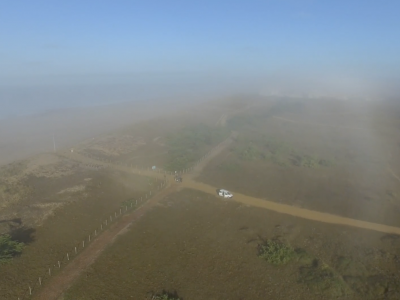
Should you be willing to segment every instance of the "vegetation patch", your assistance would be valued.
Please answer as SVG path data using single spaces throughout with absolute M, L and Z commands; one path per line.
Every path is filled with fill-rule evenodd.
M 239 164 L 234 162 L 224 162 L 219 165 L 218 164 L 218 168 L 222 170 L 222 171 L 231 172 L 237 172 L 241 170 L 242 168 L 243 167 Z
M 152 300 L 181 300 L 177 294 L 176 292 L 172 293 L 171 293 L 164 291 L 160 294 L 157 294 L 152 297 Z
M 3 263 L 9 262 L 15 256 L 21 253 L 24 247 L 24 243 L 21 243 L 12 239 L 10 235 L 6 234 L 0 236 L 0 264 Z
M 337 270 L 341 275 L 346 276 L 366 276 L 368 272 L 367 271 L 364 265 L 354 260 L 349 257 L 341 256 L 340 256 L 335 259 L 334 266 L 335 270 Z
M 238 140 L 237 146 L 233 147 L 233 151 L 239 159 L 247 161 L 254 160 L 263 160 L 283 167 L 291 165 L 299 167 L 309 168 L 326 167 L 330 167 L 334 165 L 333 161 L 326 159 L 321 159 L 314 156 L 302 154 L 295 151 L 284 142 L 279 140 L 274 137 L 265 137 L 257 139 L 258 138 L 251 139 L 244 137 Z
M 331 268 L 327 264 L 323 263 L 316 259 L 314 259 L 311 265 L 304 266 L 300 267 L 299 272 L 299 282 L 305 284 L 313 291 L 318 294 L 323 294 L 328 295 L 332 297 L 339 297 L 350 294 L 350 290 L 343 278 L 339 275 Z
M 318 159 L 312 156 L 306 155 L 297 155 L 293 155 L 293 156 L 291 160 L 293 165 L 301 167 L 314 168 L 318 167 Z
M 259 245 L 259 252 L 258 256 L 263 259 L 272 264 L 277 265 L 281 265 L 286 264 L 294 258 L 296 253 L 292 247 L 278 240 L 266 240 L 263 244 Z
M 171 171 L 186 169 L 194 164 L 205 152 L 228 136 L 229 131 L 221 127 L 211 127 L 204 124 L 200 124 L 195 126 L 185 128 L 174 134 L 167 137 L 166 143 L 169 148 L 168 155 L 167 154 L 168 159 L 164 169 Z

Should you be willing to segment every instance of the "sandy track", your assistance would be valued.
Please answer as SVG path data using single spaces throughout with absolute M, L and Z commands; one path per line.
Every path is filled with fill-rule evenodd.
M 371 230 L 386 233 L 391 233 L 400 234 L 400 228 L 381 224 L 373 223 L 355 219 L 348 218 L 336 215 L 310 210 L 266 200 L 245 195 L 238 193 L 234 193 L 234 200 L 243 204 L 267 209 L 281 213 L 287 214 L 298 217 L 315 221 L 333 224 L 349 226 Z M 198 182 L 194 180 L 208 162 L 220 153 L 233 141 L 232 137 L 236 135 L 234 135 L 223 142 L 219 146 L 212 150 L 209 156 L 196 165 L 192 173 L 185 176 L 181 186 L 183 188 L 185 187 L 216 195 L 216 187 L 215 187 Z M 153 173 L 152 171 L 146 171 L 141 174 L 149 176 L 155 176 L 160 178 L 164 175 L 161 174 Z M 390 172 L 393 177 L 400 181 L 400 178 L 388 167 L 388 172 Z M 127 168 L 116 166 L 122 170 L 127 170 Z
M 96 239 L 78 256 L 65 267 L 57 276 L 53 277 L 33 299 L 54 300 L 58 299 L 68 289 L 84 270 L 88 267 L 100 256 L 102 252 L 108 245 L 112 244 L 117 236 L 126 232 L 128 227 L 142 216 L 146 212 L 156 205 L 162 199 L 169 194 L 174 192 L 179 188 L 189 188 L 216 195 L 216 188 L 194 180 L 208 162 L 224 150 L 233 140 L 235 133 L 211 151 L 209 155 L 193 168 L 193 173 L 185 175 L 183 182 L 178 184 L 173 183 L 152 198 L 141 207 L 132 213 L 124 216 L 119 220 L 108 230 L 103 233 Z M 386 225 L 373 223 L 339 216 L 282 204 L 237 193 L 234 193 L 234 201 L 247 205 L 261 208 L 310 220 L 327 223 L 354 227 L 386 233 L 400 234 L 400 228 Z M 109 166 L 121 170 L 158 178 L 163 178 L 164 174 L 151 171 L 145 171 L 132 169 L 127 166 L 114 165 L 106 164 Z M 74 155 L 74 159 L 81 161 L 99 163 L 98 161 L 78 155 Z M 168 176 L 170 180 L 173 176 Z
M 250 206 L 262 208 L 289 215 L 315 221 L 339 225 L 351 226 L 354 227 L 392 234 L 392 233 L 400 235 L 400 228 L 391 226 L 353 219 L 321 212 L 301 208 L 297 207 L 274 202 L 245 195 L 238 193 L 234 193 L 233 201 L 235 201 Z M 184 187 L 193 189 L 216 195 L 216 189 L 215 187 L 191 180 L 188 180 L 182 184 Z
M 107 230 L 106 230 L 90 243 L 89 246 L 74 259 L 57 275 L 51 278 L 49 282 L 33 297 L 33 299 L 50 300 L 59 299 L 62 295 L 72 284 L 79 276 L 81 272 L 88 268 L 101 254 L 103 250 L 114 242 L 117 236 L 125 232 L 128 227 L 156 205 L 162 199 L 168 194 L 172 193 L 176 190 L 176 185 L 170 185 L 151 198 L 140 207 L 131 213 L 126 215 L 124 215 Z

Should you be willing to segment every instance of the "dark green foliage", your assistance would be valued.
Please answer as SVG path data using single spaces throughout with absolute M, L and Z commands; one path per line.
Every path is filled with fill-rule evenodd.
M 152 298 L 152 300 L 180 300 L 176 292 L 172 293 L 164 291 L 160 294 L 154 295 Z
M 185 169 L 191 166 L 209 149 L 223 140 L 229 133 L 226 129 L 219 127 L 211 127 L 204 124 L 201 124 L 185 128 L 173 135 L 167 137 L 167 145 L 169 146 L 168 161 L 164 169 L 172 171 Z
M 292 158 L 291 160 L 293 165 L 301 167 L 312 168 L 316 168 L 321 166 L 324 167 L 330 167 L 334 165 L 335 164 L 331 161 L 327 159 L 319 159 L 313 156 L 297 154 L 293 153 Z
M 318 162 L 320 166 L 326 167 L 330 167 L 334 165 L 334 162 L 330 160 L 326 159 L 320 159 L 319 162 Z
M 340 275 L 336 274 L 336 273 L 332 268 L 316 259 L 314 259 L 311 265 L 305 266 L 300 267 L 300 271 L 299 282 L 305 284 L 313 291 L 318 294 L 324 294 L 329 295 L 332 297 L 340 297 L 349 294 L 350 290 Z
M 9 261 L 15 256 L 21 253 L 25 244 L 17 241 L 12 240 L 11 236 L 6 234 L 7 235 L 1 235 L 0 238 L 0 263 L 4 263 Z
M 260 158 L 260 154 L 257 148 L 251 143 L 248 146 L 241 150 L 239 155 L 241 159 L 246 160 L 253 160 L 258 159 Z
M 314 257 L 304 250 L 305 249 L 298 248 L 296 249 L 295 250 L 295 258 L 298 263 L 302 265 L 311 265 L 314 261 Z
M 318 167 L 318 161 L 315 157 L 307 155 L 294 155 L 292 159 L 292 161 L 293 165 L 301 167 L 313 168 Z
M 295 256 L 295 251 L 291 246 L 287 245 L 280 241 L 276 240 L 268 240 L 263 244 L 259 246 L 259 257 L 266 260 L 268 262 L 275 265 L 280 265 L 285 264 L 291 261 Z
M 269 139 L 268 137 L 264 145 L 267 150 L 272 154 L 275 155 L 284 154 L 289 152 L 289 147 L 283 142 L 278 140 L 273 137 L 270 137 Z

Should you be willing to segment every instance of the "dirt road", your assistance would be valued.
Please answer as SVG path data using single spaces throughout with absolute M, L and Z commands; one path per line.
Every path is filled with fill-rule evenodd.
M 123 217 L 108 230 L 101 235 L 95 240 L 76 258 L 67 265 L 57 276 L 53 277 L 33 299 L 54 300 L 59 299 L 62 295 L 73 283 L 85 269 L 91 265 L 106 247 L 112 243 L 118 235 L 123 234 L 130 225 L 137 220 L 147 211 L 156 205 L 162 199 L 169 194 L 174 192 L 179 188 L 189 188 L 216 195 L 216 187 L 208 185 L 195 181 L 195 177 L 199 174 L 206 164 L 224 150 L 233 140 L 234 134 L 212 150 L 207 157 L 203 159 L 193 168 L 192 172 L 185 175 L 182 183 L 176 183 L 172 181 L 172 175 L 167 176 L 171 184 L 151 199 L 140 208 L 130 214 Z M 234 200 L 245 205 L 268 209 L 277 212 L 315 221 L 361 228 L 386 233 L 400 234 L 400 228 L 353 219 L 343 217 L 282 204 L 237 193 L 234 193 Z M 113 165 L 107 164 L 108 166 L 123 171 L 132 172 L 161 179 L 165 177 L 163 173 L 149 170 L 139 170 L 128 167 L 130 166 Z M 87 163 L 100 163 L 96 160 L 78 155 L 74 155 L 74 159 Z
M 171 184 L 151 198 L 140 207 L 131 213 L 123 216 L 108 229 L 91 242 L 87 248 L 83 251 L 74 259 L 57 275 L 51 278 L 35 296 L 31 299 L 52 300 L 60 299 L 62 295 L 80 275 L 87 268 L 99 257 L 104 249 L 113 243 L 117 236 L 125 232 L 130 225 L 140 219 L 147 211 L 151 209 L 162 199 L 167 195 L 174 192 L 177 186 L 175 184 Z
M 317 211 L 310 210 L 266 200 L 245 195 L 233 191 L 235 196 L 233 200 L 248 205 L 263 208 L 282 213 L 306 219 L 327 223 L 356 227 L 386 233 L 391 233 L 400 234 L 400 228 L 391 226 L 363 221 L 330 214 Z M 195 181 L 196 177 L 207 163 L 225 149 L 232 141 L 233 136 L 223 142 L 217 147 L 211 151 L 209 156 L 196 165 L 192 172 L 185 176 L 183 181 L 180 185 L 181 188 L 189 188 L 216 195 L 216 187 L 211 186 Z M 146 171 L 141 173 L 150 176 L 155 176 L 159 178 L 163 176 L 162 174 L 152 173 L 152 171 Z M 400 181 L 400 179 L 388 166 L 388 171 L 398 180 Z M 126 168 L 117 166 L 120 170 L 126 170 Z
M 239 193 L 233 192 L 234 196 L 233 200 L 226 200 L 229 201 L 235 201 L 245 205 L 268 209 L 276 212 L 290 215 L 310 220 L 332 224 L 349 226 L 371 230 L 386 233 L 400 234 L 400 228 L 381 224 L 374 223 L 353 219 L 316 211 L 301 208 L 297 207 L 274 202 L 245 195 Z M 212 186 L 197 182 L 193 180 L 188 180 L 182 184 L 184 187 L 193 189 L 216 195 L 216 188 Z

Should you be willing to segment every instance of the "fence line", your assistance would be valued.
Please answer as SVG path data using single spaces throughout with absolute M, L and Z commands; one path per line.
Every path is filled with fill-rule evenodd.
M 138 208 L 148 200 L 152 196 L 152 192 L 150 189 L 149 194 L 145 193 L 145 201 L 143 201 L 143 195 L 138 202 L 138 196 L 135 200 L 135 206 L 133 206 L 133 202 L 130 202 L 130 207 L 126 204 L 124 212 L 121 207 L 118 213 L 114 211 L 114 219 L 110 213 L 110 218 L 105 219 L 100 225 L 100 228 L 97 228 L 88 235 L 87 240 L 83 239 L 81 243 L 76 244 L 73 249 L 54 264 L 46 267 L 44 274 L 33 281 L 28 283 L 26 291 L 22 296 L 17 298 L 18 300 L 22 300 L 31 298 L 35 292 L 37 290 L 49 279 L 53 276 L 57 275 L 57 271 L 59 272 L 63 266 L 67 265 L 69 261 L 80 254 L 84 250 L 85 246 L 93 241 L 92 237 L 96 238 L 97 237 L 114 221 L 119 217 L 126 213 L 133 211 Z M 180 174 L 189 173 L 216 150 L 220 148 L 222 144 L 226 142 L 226 139 L 209 151 L 190 167 L 176 172 L 176 174 Z M 89 154 L 83 156 L 103 161 L 110 167 L 112 164 L 110 159 L 104 159 L 95 157 Z M 158 182 L 157 189 L 158 191 L 165 187 L 168 181 L 165 179 Z M 164 169 L 156 169 L 156 173 L 162 173 L 165 175 L 174 175 L 175 172 L 163 170 Z M 127 167 L 133 168 L 133 164 L 127 164 Z M 116 162 L 115 165 L 123 165 L 119 162 Z M 146 170 L 151 171 L 150 167 L 143 169 Z M 103 167 L 102 163 L 99 167 Z M 141 169 L 139 167 L 139 175 Z

